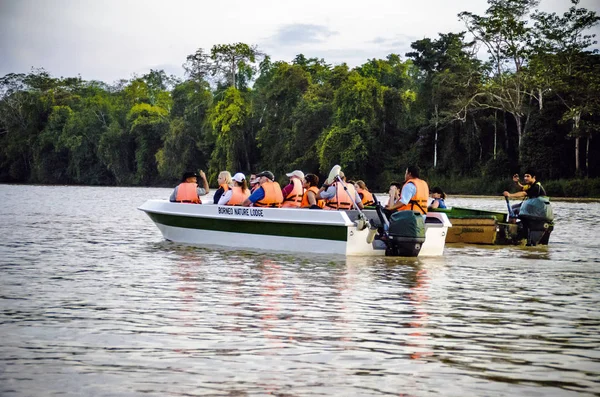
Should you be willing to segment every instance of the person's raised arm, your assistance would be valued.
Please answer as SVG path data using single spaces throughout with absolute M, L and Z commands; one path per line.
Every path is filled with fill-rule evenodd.
M 203 187 L 206 193 L 210 192 L 209 191 L 209 186 L 207 181 L 206 176 L 203 170 L 201 170 L 200 169 L 199 174 L 202 180 Z
M 525 186 L 521 184 L 519 180 L 519 176 L 518 174 L 514 174 L 513 177 L 513 181 L 520 187 L 518 188 L 522 188 L 521 189 Z
M 389 199 L 387 203 L 385 208 L 389 210 L 393 210 L 400 207 L 402 205 L 398 200 L 398 198 L 399 192 L 396 186 L 392 185 L 389 190 Z

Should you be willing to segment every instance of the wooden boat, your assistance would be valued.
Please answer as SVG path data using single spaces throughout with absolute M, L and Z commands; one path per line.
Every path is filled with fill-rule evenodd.
M 492 245 L 514 245 L 525 244 L 529 245 L 548 244 L 549 237 L 554 227 L 551 216 L 545 214 L 538 217 L 531 217 L 524 213 L 516 217 L 511 218 L 508 213 L 457 207 L 446 209 L 431 209 L 429 213 L 443 213 L 447 215 L 452 225 L 446 238 L 447 243 L 485 244 Z M 540 200 L 547 200 L 547 198 L 540 198 Z M 526 200 L 524 204 L 531 200 Z M 545 204 L 549 206 L 549 201 Z
M 376 210 L 355 211 L 334 211 L 302 209 L 242 207 L 201 204 L 174 203 L 166 200 L 149 200 L 138 208 L 144 212 L 154 221 L 166 240 L 187 244 L 205 246 L 225 246 L 239 249 L 284 251 L 328 254 L 361 255 L 438 256 L 443 254 L 447 231 L 451 225 L 445 213 L 432 213 L 423 221 L 422 215 L 415 218 L 424 222 L 424 239 L 408 240 L 385 233 L 381 237 L 383 226 Z M 391 240 L 400 241 L 417 248 L 409 252 L 391 248 Z

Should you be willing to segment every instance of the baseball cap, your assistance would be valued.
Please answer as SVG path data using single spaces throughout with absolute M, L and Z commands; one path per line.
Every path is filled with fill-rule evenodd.
M 294 170 L 293 172 L 289 173 L 286 174 L 287 177 L 290 177 L 295 176 L 301 180 L 303 180 L 305 176 L 303 172 L 299 170 Z
M 237 172 L 232 178 L 232 180 L 237 181 L 239 183 L 240 183 L 246 179 L 245 175 L 243 173 Z
M 264 176 L 265 177 L 266 177 L 272 181 L 274 181 L 274 174 L 270 171 L 263 171 L 256 175 L 258 179 L 259 178 Z

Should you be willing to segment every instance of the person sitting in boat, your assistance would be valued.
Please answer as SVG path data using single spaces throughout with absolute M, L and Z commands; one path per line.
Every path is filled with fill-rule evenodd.
M 433 199 L 432 203 L 429 206 L 430 209 L 440 208 L 441 209 L 446 209 L 447 207 L 445 203 L 446 194 L 443 191 L 439 186 L 436 186 L 432 188 L 431 192 L 431 196 Z
M 250 196 L 250 192 L 247 186 L 245 174 L 237 172 L 232 178 L 233 184 L 232 188 L 227 191 L 223 194 L 219 200 L 218 204 L 222 205 L 241 206 L 245 200 Z
M 282 189 L 283 199 L 282 207 L 289 208 L 298 208 L 301 206 L 302 198 L 304 193 L 303 184 L 304 178 L 305 176 L 303 172 L 299 170 L 295 170 L 292 172 L 285 175 L 290 178 L 290 182 Z
M 371 206 L 375 204 L 374 198 L 372 194 L 367 188 L 365 182 L 361 180 L 359 180 L 355 182 L 355 187 L 358 194 L 361 199 L 363 206 Z
M 319 197 L 324 200 L 325 204 L 324 209 L 331 210 L 345 210 L 354 209 L 353 201 L 359 209 L 363 208 L 362 200 L 361 199 L 353 185 L 344 183 L 346 179 L 344 173 L 340 171 L 339 174 L 339 178 L 341 182 L 337 179 L 330 185 L 324 184 L 319 191 Z
M 513 179 L 517 184 L 521 190 L 512 194 L 507 191 L 503 191 L 503 195 L 508 198 L 523 198 L 523 202 L 525 199 L 536 198 L 542 196 L 547 196 L 546 192 L 541 183 L 536 180 L 535 172 L 532 170 L 528 170 L 524 175 L 524 180 L 525 184 L 520 184 L 518 174 L 513 175 Z M 516 217 L 519 214 L 522 202 L 512 206 L 512 209 Z
M 322 209 L 324 205 L 324 201 L 319 198 L 319 190 L 318 185 L 319 179 L 317 175 L 309 173 L 305 175 L 303 187 L 304 189 L 304 193 L 301 204 L 300 208 Z
M 251 193 L 255 191 L 258 187 L 260 187 L 259 179 L 254 172 L 250 176 L 249 180 L 250 190 Z
M 185 172 L 182 177 L 182 182 L 175 188 L 170 197 L 171 202 L 193 203 L 202 204 L 200 197 L 209 193 L 209 188 L 205 173 L 201 170 L 199 174 L 203 182 L 203 188 L 199 187 L 197 182 L 198 174 L 195 172 Z
M 263 207 L 281 207 L 281 203 L 283 202 L 283 196 L 281 188 L 278 182 L 274 181 L 274 176 L 272 172 L 268 171 L 263 171 L 256 176 L 259 178 L 260 187 L 255 190 L 248 198 L 243 201 L 243 206 L 248 207 L 248 206 Z
M 400 191 L 394 184 L 390 188 L 390 199 L 385 208 L 386 215 L 391 215 L 394 211 L 410 210 L 419 212 L 423 215 L 427 215 L 427 205 L 429 194 L 428 184 L 423 180 L 419 178 L 420 172 L 418 166 L 409 166 L 405 172 L 405 182 Z
M 219 187 L 215 193 L 213 199 L 213 204 L 218 204 L 219 201 L 222 195 L 229 190 L 232 184 L 232 179 L 231 175 L 229 171 L 221 171 L 218 176 L 217 182 L 218 180 Z

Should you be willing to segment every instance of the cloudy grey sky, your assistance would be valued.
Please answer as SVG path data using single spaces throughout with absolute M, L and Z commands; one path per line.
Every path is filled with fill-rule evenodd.
M 10 73 L 29 72 L 32 67 L 43 67 L 54 76 L 70 77 L 79 75 L 86 80 L 101 80 L 109 83 L 154 69 L 164 69 L 167 73 L 183 76 L 182 65 L 188 55 L 200 48 L 208 50 L 214 45 L 241 42 L 256 45 L 275 60 L 291 61 L 297 54 L 321 58 L 332 64 L 346 63 L 356 67 L 371 58 L 382 58 L 392 52 L 402 55 L 409 50 L 411 42 L 426 37 L 436 38 L 439 33 L 464 31 L 464 26 L 456 15 L 463 10 L 483 15 L 488 3 L 484 0 L 360 0 L 308 0 L 298 1 L 276 0 L 231 0 L 225 1 L 173 0 L 0 0 L 0 76 Z M 570 0 L 541 0 L 539 9 L 563 13 L 570 5 Z M 581 6 L 600 13 L 600 0 L 581 0 Z

